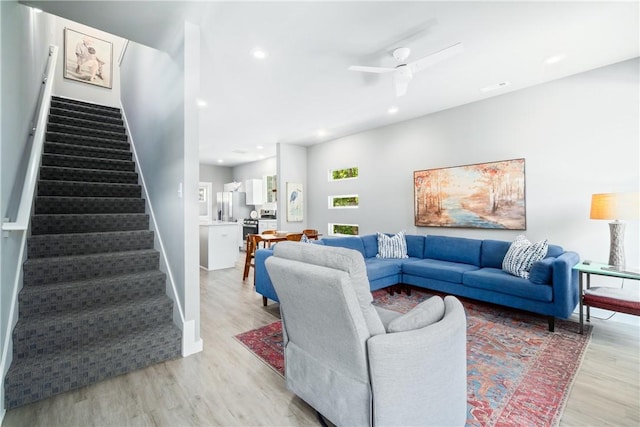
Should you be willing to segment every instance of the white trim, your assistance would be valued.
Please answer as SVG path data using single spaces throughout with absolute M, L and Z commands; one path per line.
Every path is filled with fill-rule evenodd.
M 200 338 L 196 340 L 196 332 L 195 328 L 196 324 L 195 320 L 191 320 L 184 322 L 182 345 L 182 356 L 186 357 L 199 352 L 203 351 L 203 340 Z
M 147 188 L 142 171 L 139 166 L 139 161 L 135 146 L 134 140 L 130 130 L 124 109 L 121 103 L 120 107 L 124 125 L 130 140 L 132 152 L 135 160 L 136 170 L 139 174 L 144 198 L 149 209 L 149 213 L 153 230 L 160 246 L 161 260 L 168 277 L 173 295 L 170 296 L 174 302 L 174 307 L 177 307 L 179 318 L 179 326 L 183 333 L 183 345 L 184 347 L 185 324 L 185 319 L 183 307 L 180 304 L 178 295 L 172 271 L 168 262 L 166 251 L 157 224 L 153 207 L 150 199 L 148 195 Z M 174 322 L 176 320 L 174 312 Z

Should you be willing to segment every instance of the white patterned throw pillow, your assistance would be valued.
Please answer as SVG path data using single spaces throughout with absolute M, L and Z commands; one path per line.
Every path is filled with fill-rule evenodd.
M 400 231 L 400 232 L 392 236 L 377 232 L 378 249 L 377 258 L 408 258 L 406 240 L 404 231 Z
M 529 271 L 534 263 L 541 260 L 546 256 L 548 249 L 548 244 L 547 239 L 535 243 L 531 243 L 524 235 L 519 235 L 512 243 L 503 260 L 502 269 L 507 272 L 514 275 L 525 279 L 529 279 Z

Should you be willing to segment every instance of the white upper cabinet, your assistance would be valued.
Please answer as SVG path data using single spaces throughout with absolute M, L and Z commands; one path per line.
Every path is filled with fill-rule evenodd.
M 263 196 L 263 185 L 262 180 L 258 179 L 250 179 L 245 181 L 246 201 L 246 205 L 261 205 L 264 203 Z

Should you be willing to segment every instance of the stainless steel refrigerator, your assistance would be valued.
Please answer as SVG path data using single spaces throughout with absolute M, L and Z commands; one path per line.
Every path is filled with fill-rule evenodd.
M 221 221 L 241 222 L 243 219 L 248 218 L 253 207 L 246 204 L 246 192 L 219 192 L 216 194 L 217 208 L 217 219 Z

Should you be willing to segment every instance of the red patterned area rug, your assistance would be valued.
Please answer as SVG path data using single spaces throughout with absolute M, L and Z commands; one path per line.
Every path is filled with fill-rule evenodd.
M 467 369 L 468 387 L 467 426 L 553 426 L 559 423 L 570 389 L 591 337 L 591 326 L 586 324 L 585 335 L 578 334 L 578 324 L 570 321 L 556 320 L 555 333 L 548 332 L 546 318 L 523 312 L 479 302 L 461 299 L 465 307 L 467 315 Z M 277 321 L 264 327 L 240 334 L 235 337 L 251 351 L 280 374 L 284 376 L 284 366 L 281 323 Z M 382 307 L 404 313 L 432 295 L 412 289 L 412 295 L 390 295 L 384 290 L 374 291 L 374 303 Z

